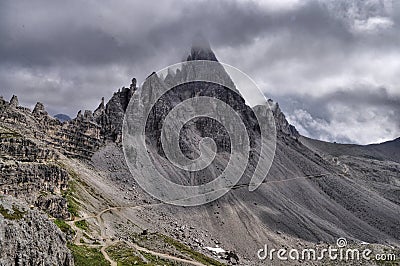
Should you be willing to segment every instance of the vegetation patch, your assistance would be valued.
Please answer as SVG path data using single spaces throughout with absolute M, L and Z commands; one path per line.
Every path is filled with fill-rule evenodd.
M 115 261 L 116 261 L 118 266 L 144 265 L 149 266 L 163 265 L 168 266 L 178 265 L 182 265 L 182 263 L 177 262 L 170 260 L 164 259 L 146 252 L 140 252 L 132 248 L 127 245 L 122 243 L 118 243 L 118 244 L 111 246 L 106 249 L 107 254 Z M 143 259 L 144 257 L 147 261 L 147 262 Z
M 70 243 L 66 246 L 71 250 L 74 260 L 74 262 L 75 266 L 86 266 L 90 265 L 103 266 L 109 266 L 110 264 L 104 257 L 100 250 L 100 248 L 95 248 L 83 246 L 78 246 Z
M 75 222 L 76 227 L 80 228 L 82 230 L 87 231 L 88 229 L 88 225 L 87 221 L 83 220 Z
M 3 205 L 0 204 L 0 213 L 5 219 L 12 220 L 18 220 L 22 219 L 26 211 L 20 211 L 14 204 L 12 207 L 13 212 L 9 212 L 9 210 L 5 209 Z
M 158 233 L 149 233 L 145 235 L 138 235 L 134 236 L 134 240 L 136 240 L 138 244 L 150 250 L 156 250 L 163 253 L 170 254 L 176 254 L 175 256 L 182 258 L 189 259 L 199 262 L 205 265 L 212 265 L 221 266 L 226 265 L 220 262 L 201 253 L 194 250 L 188 246 L 172 238 L 162 234 Z M 147 256 L 151 256 L 151 254 L 144 255 L 147 259 Z
M 76 185 L 75 181 L 71 180 L 68 184 L 68 188 L 62 195 L 67 201 L 67 207 L 70 214 L 75 217 L 79 217 L 78 210 L 79 212 L 79 203 L 75 200 L 74 195 L 76 191 Z
M 154 266 L 163 265 L 167 266 L 182 265 L 187 265 L 182 263 L 167 260 L 146 252 L 139 252 L 150 262 L 146 264 L 143 265 L 150 265 Z
M 142 265 L 149 265 L 139 257 L 134 249 L 129 247 L 124 244 L 120 243 L 115 245 L 111 246 L 106 249 L 107 254 L 115 261 L 116 261 L 118 266 Z
M 55 219 L 54 222 L 60 229 L 62 232 L 68 235 L 72 235 L 75 234 L 74 230 L 72 229 L 70 225 L 69 225 L 62 219 Z
M 158 234 L 163 240 L 164 242 L 169 244 L 173 246 L 182 253 L 185 254 L 189 256 L 194 260 L 204 264 L 207 265 L 224 266 L 224 264 L 201 253 L 196 251 L 172 238 L 165 235 L 159 234 Z

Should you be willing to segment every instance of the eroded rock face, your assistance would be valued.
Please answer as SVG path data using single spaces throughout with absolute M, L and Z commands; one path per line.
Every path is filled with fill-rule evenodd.
M 113 141 L 119 143 L 121 142 L 122 132 L 122 126 L 125 112 L 131 98 L 136 89 L 136 79 L 132 79 L 132 84 L 131 82 L 130 88 L 123 88 L 117 92 L 115 92 L 109 102 L 104 107 L 104 97 L 99 106 L 94 113 L 94 120 L 101 128 L 101 133 L 100 133 L 102 140 L 107 141 Z
M 58 166 L 44 163 L 21 163 L 17 161 L 0 161 L 1 173 L 0 181 L 1 183 L 0 188 L 2 193 L 15 196 L 16 197 L 24 197 L 29 203 L 33 201 L 28 199 L 34 199 L 37 193 L 44 192 L 55 193 L 59 193 L 67 189 L 68 183 L 68 176 L 67 172 Z
M 12 160 L 27 162 L 40 162 L 48 160 L 55 160 L 59 157 L 54 150 L 44 148 L 39 146 L 31 140 L 22 137 L 17 135 L 8 135 L 4 134 L 2 138 L 0 138 L 0 151 L 3 157 L 6 157 Z
M 55 162 L 58 158 L 58 154 L 53 149 L 47 149 L 20 135 L 13 135 L 12 133 L 2 131 L 0 135 L 0 193 L 24 199 L 29 204 L 34 204 L 55 217 L 69 217 L 65 200 L 61 197 L 61 193 L 67 189 L 69 177 L 67 172 Z M 52 202 L 43 204 L 43 199 L 38 201 L 38 196 L 44 193 L 47 194 L 52 194 Z M 62 204 L 57 204 L 57 208 L 51 207 L 55 201 L 60 202 L 65 202 Z
M 72 256 L 66 245 L 66 239 L 64 235 L 53 222 L 49 220 L 44 214 L 29 208 L 23 203 L 11 197 L 8 196 L 0 198 L 0 265 L 51 265 L 70 266 L 74 265 Z
M 68 211 L 67 206 L 67 202 L 65 198 L 61 197 L 51 194 L 41 194 L 36 200 L 34 205 L 38 207 L 39 209 L 47 211 L 45 212 L 55 218 L 67 219 L 70 218 L 70 214 Z
M 15 108 L 19 106 L 19 102 L 17 96 L 15 95 L 13 95 L 10 101 L 10 107 L 11 107 Z
M 288 122 L 284 114 L 281 110 L 278 103 L 273 101 L 274 100 L 269 99 L 268 102 L 269 105 L 274 114 L 275 119 L 275 123 L 277 131 L 289 136 L 292 138 L 297 139 L 301 136 L 300 135 L 296 128 Z
M 34 114 L 32 115 L 39 116 L 48 115 L 47 111 L 46 111 L 44 106 L 43 103 L 37 102 L 37 104 L 36 104 L 32 113 Z

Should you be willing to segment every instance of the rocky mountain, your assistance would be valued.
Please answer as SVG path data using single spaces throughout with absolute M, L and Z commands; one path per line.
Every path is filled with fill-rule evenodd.
M 53 118 L 57 118 L 60 122 L 70 121 L 71 119 L 68 115 L 62 114 L 57 114 L 53 116 L 55 117 Z
M 190 159 L 199 155 L 198 140 L 205 137 L 213 138 L 217 147 L 217 156 L 211 165 L 203 170 L 190 173 L 175 168 L 166 158 L 160 139 L 163 123 L 167 115 L 179 102 L 200 95 L 213 97 L 223 101 L 239 112 L 250 138 L 250 162 L 238 185 L 221 198 L 201 206 L 191 207 L 174 206 L 157 201 L 140 188 L 128 169 L 121 146 L 123 120 L 131 99 L 137 90 L 136 79 L 132 79 L 130 86 L 117 91 L 107 103 L 102 99 L 96 111 L 79 111 L 76 117 L 63 123 L 48 115 L 43 104 L 37 103 L 33 111 L 20 106 L 16 95 L 9 102 L 0 98 L 0 234 L 0 265 L 118 265 L 150 264 L 157 265 L 222 265 L 226 264 L 257 265 L 266 263 L 257 259 L 257 251 L 266 244 L 273 247 L 303 248 L 334 244 L 337 238 L 344 237 L 354 246 L 370 243 L 371 248 L 397 250 L 400 244 L 400 197 L 398 188 L 400 179 L 399 141 L 363 146 L 327 143 L 302 137 L 293 126 L 288 123 L 278 104 L 270 100 L 263 105 L 251 109 L 238 94 L 218 85 L 205 82 L 184 83 L 161 97 L 151 112 L 146 127 L 146 137 L 155 162 L 173 182 L 181 184 L 203 184 L 215 179 L 228 163 L 231 143 L 227 131 L 236 129 L 232 124 L 226 129 L 211 119 L 199 118 L 186 125 L 179 140 L 181 151 Z M 248 189 L 249 179 L 260 153 L 260 132 L 254 113 L 265 109 L 267 105 L 271 108 L 276 128 L 277 137 L 275 157 L 268 175 L 259 188 L 251 193 Z M 142 91 L 150 90 L 155 86 L 164 86 L 203 74 L 194 69 L 184 67 L 160 77 L 154 72 L 143 84 Z M 197 42 L 191 50 L 186 61 L 207 60 L 217 62 L 217 58 L 207 43 Z M 228 74 L 221 66 L 214 74 L 234 86 Z M 44 235 L 52 240 L 43 244 Z M 326 262 L 311 262 L 317 266 Z M 372 265 L 376 262 L 364 262 Z

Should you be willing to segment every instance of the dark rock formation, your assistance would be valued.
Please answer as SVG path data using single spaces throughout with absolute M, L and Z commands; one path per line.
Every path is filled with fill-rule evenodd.
M 65 198 L 50 194 L 43 193 L 39 195 L 34 204 L 36 206 L 40 209 L 45 211 L 48 214 L 55 218 L 66 219 L 70 218 L 70 213 L 68 212 L 67 205 L 67 201 Z
M 136 85 L 137 81 L 136 78 L 133 78 L 131 81 L 130 88 L 133 92 L 137 89 Z
M 60 192 L 66 190 L 68 183 L 68 173 L 57 165 L 52 165 L 41 163 L 26 163 L 20 164 L 17 162 L 10 161 L 6 162 L 0 162 L 1 171 L 0 186 L 2 193 L 15 196 L 16 197 L 24 197 L 30 202 L 34 203 L 35 197 L 41 192 L 58 193 L 60 196 Z
M 297 131 L 295 127 L 288 122 L 284 114 L 281 110 L 278 103 L 274 102 L 273 100 L 269 99 L 268 102 L 269 105 L 274 114 L 275 118 L 275 123 L 277 131 L 289 136 L 297 140 L 300 136 L 299 132 Z
M 54 145 L 63 149 L 65 154 L 69 156 L 89 159 L 92 155 L 98 148 L 101 144 L 102 140 L 100 134 L 101 128 L 98 124 L 94 122 L 92 112 L 85 112 L 85 114 L 78 113 L 78 116 L 74 119 L 64 124 L 60 130 L 58 131 L 53 139 L 53 145 Z
M 13 95 L 10 101 L 10 107 L 11 107 L 15 108 L 19 106 L 19 102 L 17 96 L 15 95 Z
M 53 197 L 61 199 L 61 192 L 66 190 L 68 186 L 68 173 L 58 165 L 52 162 L 58 159 L 58 155 L 54 150 L 43 147 L 30 140 L 12 132 L 3 130 L 0 135 L 0 193 L 8 195 L 12 195 L 16 197 L 23 198 L 30 204 L 35 204 L 38 195 L 45 193 L 53 193 Z M 68 208 L 64 205 L 64 210 L 59 209 L 59 213 L 64 216 Z M 39 204 L 43 207 L 43 204 Z
M 32 113 L 34 114 L 32 115 L 39 116 L 43 116 L 48 115 L 47 111 L 46 111 L 44 106 L 43 103 L 37 102 L 37 104 L 36 104 Z
M 136 89 L 136 79 L 132 79 L 132 83 L 128 89 L 124 87 L 113 95 L 109 102 L 108 102 L 104 109 L 104 103 L 103 98 L 101 103 L 95 111 L 94 117 L 95 121 L 101 128 L 101 135 L 104 140 L 114 141 L 118 143 L 121 141 L 122 131 L 122 125 L 125 111 L 132 96 Z
M 100 117 L 104 115 L 105 109 L 104 101 L 104 97 L 102 97 L 101 102 L 96 110 L 94 111 L 93 115 L 95 120 L 98 121 L 96 120 L 100 119 Z

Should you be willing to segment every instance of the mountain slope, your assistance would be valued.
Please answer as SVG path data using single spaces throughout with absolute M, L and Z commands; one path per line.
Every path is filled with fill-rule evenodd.
M 239 97 L 223 88 L 205 82 L 185 84 L 167 94 L 156 107 L 147 124 L 149 151 L 158 165 L 172 181 L 183 184 L 202 184 L 214 179 L 228 163 L 230 148 L 227 133 L 219 124 L 207 119 L 197 119 L 185 127 L 179 143 L 187 157 L 192 158 L 199 154 L 198 140 L 208 136 L 216 140 L 218 152 L 215 161 L 204 170 L 192 174 L 173 167 L 166 158 L 159 141 L 164 118 L 176 104 L 195 95 L 213 96 L 235 107 L 240 113 L 250 137 L 252 159 L 238 185 L 218 200 L 198 207 L 173 206 L 157 201 L 141 189 L 128 169 L 121 145 L 123 117 L 137 88 L 135 78 L 130 86 L 115 93 L 106 105 L 103 100 L 95 111 L 79 112 L 76 118 L 64 123 L 48 116 L 42 104 L 38 103 L 33 112 L 19 105 L 16 96 L 10 102 L 0 99 L 0 152 L 1 193 L 22 199 L 38 211 L 44 211 L 64 222 L 64 227 L 73 229 L 75 234 L 65 229 L 76 263 L 86 251 L 106 265 L 116 263 L 123 256 L 118 250 L 127 250 L 130 255 L 123 258 L 164 264 L 181 263 L 183 258 L 189 264 L 219 265 L 223 263 L 238 263 L 242 265 L 256 265 L 264 263 L 257 258 L 257 251 L 266 244 L 272 247 L 304 248 L 317 246 L 322 242 L 334 244 L 337 238 L 344 237 L 354 245 L 364 242 L 396 246 L 400 246 L 400 197 L 398 189 L 400 185 L 399 140 L 378 145 L 361 146 L 326 143 L 301 137 L 295 128 L 288 123 L 279 106 L 271 101 L 264 103 L 271 106 L 277 130 L 276 152 L 270 171 L 263 184 L 253 192 L 248 191 L 249 179 L 259 152 L 260 129 L 257 125 L 252 109 Z M 149 89 L 153 86 L 163 86 L 177 79 L 183 81 L 198 74 L 195 69 L 181 69 L 161 78 L 154 73 L 141 89 Z M 217 60 L 211 49 L 203 45 L 192 49 L 188 60 Z M 228 251 L 222 257 L 206 248 L 217 246 Z M 217 75 L 230 79 L 221 67 Z M 158 261 L 152 254 L 159 254 L 166 260 Z

